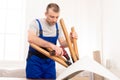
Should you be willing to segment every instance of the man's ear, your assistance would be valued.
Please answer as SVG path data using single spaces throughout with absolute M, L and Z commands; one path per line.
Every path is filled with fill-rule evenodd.
M 45 12 L 45 17 L 47 14 L 47 12 Z

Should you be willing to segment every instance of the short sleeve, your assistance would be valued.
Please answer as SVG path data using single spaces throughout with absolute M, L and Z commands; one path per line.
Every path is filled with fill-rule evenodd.
M 64 36 L 62 28 L 60 24 L 61 23 L 58 23 L 59 33 L 58 39 L 59 38 L 64 38 Z
M 39 30 L 38 25 L 36 21 L 37 20 L 33 20 L 30 24 L 29 26 L 29 30 L 31 30 L 35 32 L 37 36 L 38 34 L 39 36 Z

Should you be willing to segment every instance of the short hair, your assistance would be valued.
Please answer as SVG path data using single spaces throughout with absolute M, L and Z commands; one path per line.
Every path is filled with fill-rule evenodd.
M 47 12 L 49 10 L 47 9 L 53 8 L 54 13 L 55 12 L 59 12 L 60 10 L 59 6 L 55 3 L 49 3 L 46 9 Z

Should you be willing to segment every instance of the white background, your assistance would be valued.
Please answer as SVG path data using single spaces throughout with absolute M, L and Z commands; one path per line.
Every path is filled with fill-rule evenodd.
M 120 31 L 120 23 L 119 25 L 120 19 L 120 1 L 118 0 L 0 0 L 0 59 L 3 60 L 25 60 L 27 53 L 28 48 L 27 37 L 27 31 L 30 23 L 33 19 L 38 18 L 44 17 L 44 15 L 45 9 L 48 3 L 53 2 L 57 3 L 59 5 L 61 9 L 61 13 L 60 18 L 63 18 L 65 22 L 66 26 L 69 32 L 72 26 L 75 26 L 76 31 L 78 34 L 78 45 L 79 53 L 80 57 L 86 56 L 92 57 L 92 52 L 96 50 L 100 50 L 102 55 L 103 63 L 106 66 L 113 72 L 120 77 L 120 65 L 119 61 L 120 53 L 120 35 L 119 37 Z
M 25 38 L 24 40 L 25 37 L 24 35 L 25 33 L 25 1 L 23 0 L 0 0 L 0 60 L 23 60 L 25 55 L 24 51 L 25 47 L 24 42 Z

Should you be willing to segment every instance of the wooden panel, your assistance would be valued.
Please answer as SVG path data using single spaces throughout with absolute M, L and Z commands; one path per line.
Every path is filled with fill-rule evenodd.
M 101 64 L 101 60 L 100 51 L 94 51 L 93 54 L 94 60 Z M 103 80 L 105 79 L 101 76 L 97 74 L 93 73 L 93 80 Z
M 69 80 L 90 80 L 89 77 L 75 77 L 71 79 Z

